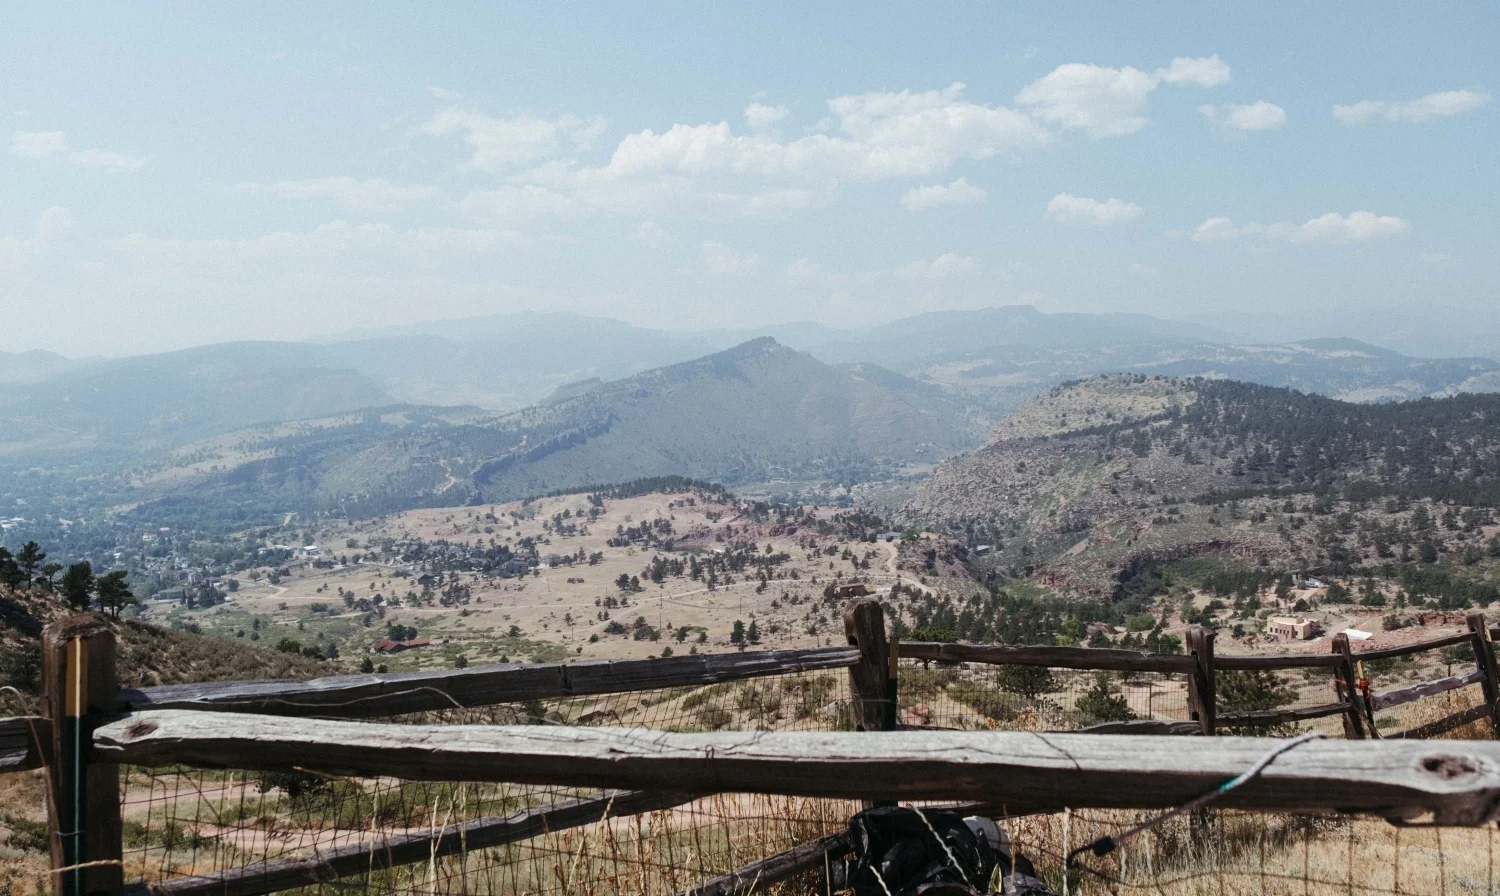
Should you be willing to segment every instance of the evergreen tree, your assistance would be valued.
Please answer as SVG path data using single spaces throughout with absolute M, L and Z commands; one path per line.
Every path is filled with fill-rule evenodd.
M 95 578 L 91 565 L 87 560 L 70 565 L 64 573 L 60 585 L 63 598 L 68 607 L 78 613 L 89 609 L 95 585 Z
M 734 621 L 730 638 L 732 643 L 739 644 L 744 642 L 746 632 L 744 624 L 740 619 Z
M 100 609 L 106 612 L 113 620 L 118 620 L 122 611 L 125 607 L 139 603 L 126 581 L 129 572 L 122 570 L 115 570 L 98 579 L 95 584 L 95 591 Z
M 1116 688 L 1107 672 L 1095 672 L 1093 686 L 1077 701 L 1077 710 L 1100 722 L 1127 721 L 1135 718 L 1124 695 Z
M 25 577 L 11 552 L 4 547 L 0 545 L 0 584 L 12 588 L 18 587 L 25 581 Z
M 36 541 L 27 541 L 15 555 L 15 562 L 23 576 L 28 587 L 32 586 L 35 582 L 37 572 L 47 555 Z

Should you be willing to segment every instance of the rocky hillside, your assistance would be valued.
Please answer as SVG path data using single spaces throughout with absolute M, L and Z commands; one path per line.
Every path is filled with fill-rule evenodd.
M 332 663 L 233 640 L 162 628 L 126 619 L 116 625 L 118 674 L 122 687 L 138 687 L 195 682 L 284 678 L 309 678 L 343 672 Z M 24 589 L 0 589 L 0 686 L 15 687 L 21 696 L 0 694 L 0 715 L 29 709 L 39 687 L 40 639 L 45 624 L 67 613 L 56 596 L 40 590 Z
M 1054 389 L 1007 417 L 985 448 L 945 463 L 901 511 L 905 521 L 939 528 L 972 546 L 989 545 L 992 562 L 1083 591 L 1102 595 L 1132 565 L 1211 551 L 1228 551 L 1302 569 L 1369 564 L 1392 557 L 1465 548 L 1467 537 L 1480 537 L 1500 502 L 1500 395 L 1475 395 L 1368 406 L 1238 382 L 1113 374 Z

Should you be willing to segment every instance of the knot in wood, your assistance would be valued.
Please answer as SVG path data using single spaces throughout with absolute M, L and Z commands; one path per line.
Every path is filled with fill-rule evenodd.
M 146 736 L 158 730 L 158 726 L 155 722 L 147 721 L 137 721 L 126 728 L 123 734 L 126 740 L 131 740 Z
M 1470 757 L 1449 755 L 1434 755 L 1425 757 L 1420 762 L 1423 770 L 1445 780 L 1453 780 L 1458 778 L 1474 776 L 1479 770 L 1474 760 Z

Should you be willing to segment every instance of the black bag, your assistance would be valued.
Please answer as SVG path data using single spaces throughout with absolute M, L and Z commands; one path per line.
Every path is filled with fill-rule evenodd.
M 977 835 L 955 811 L 932 809 L 919 810 L 897 807 L 878 807 L 858 813 L 850 821 L 851 850 L 846 881 L 856 896 L 976 896 L 986 893 L 999 857 L 986 839 Z

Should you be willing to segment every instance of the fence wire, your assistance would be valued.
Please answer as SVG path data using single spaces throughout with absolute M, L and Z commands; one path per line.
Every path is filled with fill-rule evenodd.
M 1105 722 L 1137 720 L 1189 721 L 1188 700 L 1189 675 L 1149 672 L 1099 672 L 1031 666 L 901 660 L 899 673 L 898 716 L 903 726 L 968 730 L 1074 730 Z
M 421 782 L 382 778 L 332 778 L 313 774 L 206 770 L 186 767 L 122 768 L 124 855 L 127 882 L 157 882 L 327 856 L 334 851 L 371 853 L 366 873 L 327 885 L 394 892 L 495 893 L 672 892 L 793 845 L 840 830 L 854 810 L 847 802 L 726 794 L 640 815 L 615 814 L 610 797 L 602 791 L 512 784 Z M 848 673 L 841 669 L 780 675 L 708 685 L 406 714 L 369 721 L 417 724 L 528 724 L 570 726 L 626 726 L 668 731 L 755 730 L 852 731 Z M 397 839 L 425 839 L 475 820 L 544 813 L 582 799 L 595 802 L 599 820 L 536 837 L 485 849 L 460 848 L 457 854 L 383 871 L 373 856 Z M 637 880 L 643 888 L 596 889 L 605 880 Z
M 446 894 L 677 893 L 799 844 L 843 830 L 860 805 L 847 801 L 724 793 L 642 813 L 617 812 L 609 796 L 598 790 L 470 782 L 454 783 L 169 767 L 121 769 L 126 882 L 158 883 L 188 876 L 263 870 L 279 862 L 325 858 L 341 852 L 370 857 L 344 876 L 304 877 L 302 890 Z M 1084 811 L 999 821 L 1055 888 L 1073 893 L 1421 893 L 1500 894 L 1494 874 L 1494 829 L 1399 829 L 1379 820 L 1216 812 L 1172 822 L 1106 859 L 1085 859 L 1087 869 L 1064 874 L 1063 859 L 1071 848 L 1133 824 L 1141 813 Z M 1189 676 L 901 660 L 899 721 L 913 727 L 1022 730 L 1070 730 L 1129 718 L 1187 722 Z M 669 731 L 746 730 L 852 731 L 848 674 L 840 669 L 699 686 L 407 714 L 371 720 L 396 723 L 627 726 Z M 434 852 L 420 861 L 384 870 L 377 856 L 400 838 L 425 843 L 466 823 L 554 810 L 585 799 L 599 817 L 502 845 Z M 1402 732 L 1482 702 L 1481 687 L 1474 685 L 1384 711 L 1376 721 L 1381 733 Z M 1249 684 L 1273 690 L 1279 708 L 1334 702 L 1331 673 L 1291 670 Z M 1365 670 L 1380 690 L 1446 673 L 1428 662 Z M 815 868 L 769 892 L 830 894 L 831 883 Z M 6 838 L 8 816 L 0 811 L 0 895 L 11 891 Z M 1490 737 L 1488 721 L 1479 721 L 1444 737 Z M 1343 734 L 1336 716 L 1301 724 Z

